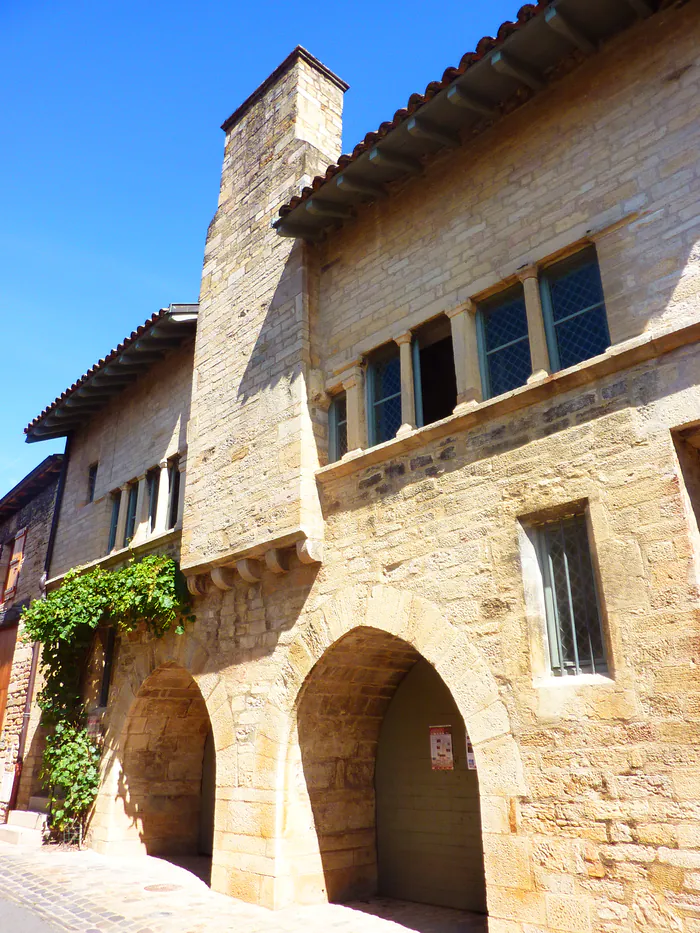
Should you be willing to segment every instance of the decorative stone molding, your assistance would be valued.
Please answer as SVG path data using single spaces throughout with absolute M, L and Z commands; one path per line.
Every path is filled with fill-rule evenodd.
M 210 572 L 212 581 L 217 588 L 223 591 L 227 591 L 233 589 L 235 584 L 235 572 L 232 568 L 224 567 L 213 567 Z
M 204 575 L 194 575 L 186 577 L 188 591 L 194 596 L 201 596 L 206 594 L 207 590 L 207 577 Z
M 258 560 L 251 558 L 244 558 L 236 562 L 236 568 L 242 579 L 249 583 L 255 583 L 261 581 L 261 566 Z
M 319 540 L 307 538 L 296 543 L 296 550 L 298 559 L 305 564 L 323 563 L 323 542 Z
M 271 548 L 265 552 L 265 562 L 267 569 L 276 574 L 282 574 L 288 572 L 288 554 L 284 550 L 276 548 Z

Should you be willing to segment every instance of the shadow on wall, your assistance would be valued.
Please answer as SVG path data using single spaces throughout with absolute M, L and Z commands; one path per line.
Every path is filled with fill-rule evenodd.
M 376 629 L 361 626 L 347 634 L 325 652 L 307 677 L 297 705 L 298 744 L 291 752 L 296 788 L 306 788 L 316 830 L 323 877 L 298 878 L 296 889 L 315 892 L 323 884 L 329 901 L 339 902 L 364 899 L 378 895 L 479 912 L 485 911 L 485 887 L 477 773 L 467 769 L 465 724 L 449 691 L 433 667 L 409 643 Z M 431 766 L 429 726 L 450 726 L 454 742 L 454 770 L 434 771 Z
M 130 835 L 137 835 L 147 854 L 168 857 L 212 855 L 215 778 L 215 765 L 210 721 L 204 700 L 194 680 L 186 670 L 174 664 L 157 668 L 144 682 L 131 708 L 122 733 L 122 761 L 118 780 L 117 795 L 130 822 Z

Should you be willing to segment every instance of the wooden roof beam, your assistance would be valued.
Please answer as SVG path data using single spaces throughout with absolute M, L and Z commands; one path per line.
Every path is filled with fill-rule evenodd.
M 590 54 L 596 51 L 596 45 L 566 18 L 556 7 L 552 7 L 545 12 L 544 17 L 544 23 L 553 31 L 568 41 L 586 54 Z
M 431 142 L 447 148 L 454 148 L 460 145 L 460 139 L 455 135 L 448 132 L 423 119 L 413 116 L 407 121 L 406 126 L 408 133 L 415 138 L 422 140 L 427 140 Z
M 376 147 L 369 152 L 369 164 L 378 167 L 413 175 L 418 175 L 421 171 L 421 164 L 416 160 L 405 157 L 396 153 L 391 153 Z
M 498 73 L 514 79 L 536 91 L 540 90 L 544 87 L 545 83 L 542 78 L 527 66 L 507 55 L 501 51 L 497 51 L 491 57 L 490 61 L 492 66 Z
M 462 109 L 470 110 L 486 117 L 492 117 L 496 115 L 497 110 L 494 106 L 467 92 L 457 84 L 453 84 L 447 91 L 446 95 L 446 99 L 449 103 Z
M 386 197 L 387 193 L 384 188 L 377 184 L 373 184 L 357 178 L 348 178 L 345 174 L 341 174 L 336 177 L 336 186 L 339 191 L 350 195 L 371 198 L 377 198 Z
M 313 216 L 321 218 L 336 219 L 348 219 L 353 216 L 352 208 L 348 205 L 311 198 L 306 204 L 306 211 Z

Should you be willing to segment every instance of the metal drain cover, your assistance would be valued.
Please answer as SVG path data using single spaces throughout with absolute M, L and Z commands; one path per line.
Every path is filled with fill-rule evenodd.
M 173 892 L 182 889 L 182 885 L 170 884 L 164 883 L 166 884 L 154 884 L 145 886 L 143 890 L 150 892 L 161 892 L 159 893 Z

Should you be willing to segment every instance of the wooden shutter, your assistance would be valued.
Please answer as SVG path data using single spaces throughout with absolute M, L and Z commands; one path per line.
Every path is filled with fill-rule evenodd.
M 16 536 L 14 542 L 13 549 L 8 568 L 3 597 L 3 602 L 13 599 L 16 594 L 18 581 L 25 548 L 26 536 L 26 529 L 22 529 Z
M 17 625 L 12 627 L 0 628 L 0 729 L 2 729 L 7 701 L 8 690 L 12 666 L 17 630 Z

